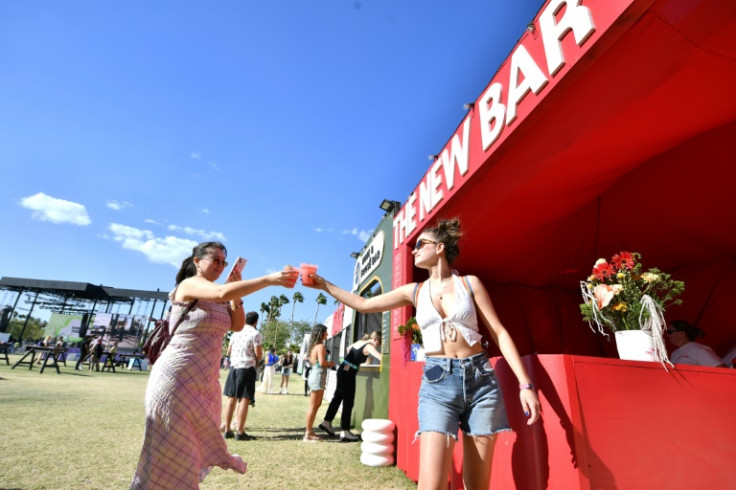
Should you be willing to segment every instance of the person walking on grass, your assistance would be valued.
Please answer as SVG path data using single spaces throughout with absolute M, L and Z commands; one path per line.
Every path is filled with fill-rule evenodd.
M 262 342 L 262 335 L 256 328 L 259 316 L 255 311 L 246 313 L 244 329 L 232 334 L 228 348 L 228 353 L 231 363 L 223 394 L 227 397 L 225 423 L 225 438 L 233 438 L 237 441 L 252 440 L 256 437 L 245 433 L 245 425 L 250 404 L 255 402 L 255 395 L 256 365 L 263 355 Z M 231 425 L 234 413 L 236 414 L 236 432 L 231 431 Z
M 267 394 L 273 394 L 273 381 L 276 365 L 279 359 L 275 352 L 275 350 L 272 346 L 269 350 L 266 356 L 262 383 L 260 387 L 260 391 Z
M 288 394 L 288 388 L 290 375 L 293 370 L 295 358 L 290 348 L 280 359 L 281 369 L 281 377 L 280 394 Z
M 322 439 L 313 431 L 313 427 L 316 414 L 321 405 L 326 384 L 327 369 L 335 366 L 334 362 L 326 360 L 327 353 L 324 342 L 327 338 L 327 326 L 318 323 L 313 329 L 311 334 L 308 352 L 311 368 L 308 381 L 310 390 L 310 397 L 309 404 L 306 416 L 306 430 L 302 441 L 309 442 L 316 442 Z
M 228 277 L 225 284 L 215 284 L 227 265 L 225 246 L 218 242 L 205 242 L 194 247 L 191 255 L 184 260 L 176 278 L 176 288 L 169 294 L 171 302 L 170 323 L 179 326 L 169 344 L 163 351 L 151 370 L 145 396 L 146 417 L 144 439 L 139 460 L 130 489 L 196 489 L 214 465 L 244 474 L 248 465 L 240 456 L 229 453 L 226 442 L 219 430 L 222 407 L 222 393 L 219 380 L 223 338 L 228 330 L 241 331 L 245 323 L 242 297 L 270 286 L 287 286 L 293 283 L 294 271 L 284 270 L 253 279 L 241 280 L 241 274 L 237 270 Z

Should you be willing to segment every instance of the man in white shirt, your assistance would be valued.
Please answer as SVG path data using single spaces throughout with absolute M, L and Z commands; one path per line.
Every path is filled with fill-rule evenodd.
M 263 355 L 262 346 L 262 335 L 256 328 L 259 316 L 256 312 L 251 311 L 246 314 L 246 324 L 242 331 L 232 333 L 228 349 L 228 355 L 230 356 L 231 366 L 225 386 L 224 393 L 228 398 L 226 407 L 225 428 L 225 438 L 235 438 L 235 440 L 251 440 L 256 438 L 244 432 L 249 405 L 255 401 L 256 365 Z M 237 406 L 236 418 L 237 432 L 233 433 L 230 429 L 233 416 Z

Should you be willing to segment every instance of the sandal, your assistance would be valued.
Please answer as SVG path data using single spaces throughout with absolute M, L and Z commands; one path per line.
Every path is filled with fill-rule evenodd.
M 303 436 L 303 441 L 306 442 L 318 442 L 322 440 L 318 435 L 314 434 L 305 434 L 304 438 Z

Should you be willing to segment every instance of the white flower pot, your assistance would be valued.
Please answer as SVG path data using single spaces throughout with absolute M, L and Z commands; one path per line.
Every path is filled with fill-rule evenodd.
M 622 330 L 615 332 L 615 337 L 619 358 L 623 360 L 656 361 L 655 354 L 654 344 L 652 336 L 641 330 Z

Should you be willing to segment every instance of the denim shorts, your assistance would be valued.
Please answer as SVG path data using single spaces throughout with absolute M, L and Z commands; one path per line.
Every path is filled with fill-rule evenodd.
M 462 429 L 464 434 L 472 436 L 486 436 L 510 429 L 500 386 L 486 354 L 481 353 L 462 359 L 426 357 L 419 397 L 418 414 L 419 428 L 417 436 L 423 432 L 437 432 L 451 436 L 457 440 L 458 429 Z

